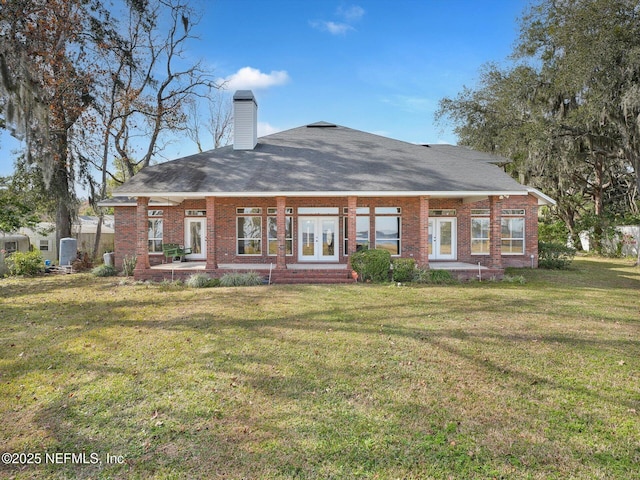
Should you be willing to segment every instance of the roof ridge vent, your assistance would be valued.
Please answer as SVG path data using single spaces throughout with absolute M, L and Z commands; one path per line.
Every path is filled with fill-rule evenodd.
M 323 121 L 319 121 L 321 122 L 317 122 L 310 124 L 307 125 L 307 128 L 335 128 L 338 126 L 335 124 Z

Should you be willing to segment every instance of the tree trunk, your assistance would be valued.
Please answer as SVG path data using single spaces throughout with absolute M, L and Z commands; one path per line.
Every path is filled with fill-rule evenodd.
M 57 248 L 59 248 L 61 238 L 67 238 L 72 236 L 72 221 L 74 214 L 74 201 L 73 194 L 70 190 L 69 180 L 69 176 L 66 165 L 66 144 L 65 139 L 58 142 L 60 146 L 59 152 L 60 160 L 56 164 L 49 188 L 50 193 L 56 197 L 56 236 Z

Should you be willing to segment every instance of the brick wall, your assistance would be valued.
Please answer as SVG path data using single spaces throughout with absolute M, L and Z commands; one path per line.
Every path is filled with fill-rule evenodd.
M 216 224 L 214 228 L 218 263 L 276 263 L 276 256 L 267 256 L 267 208 L 276 207 L 276 198 L 255 198 L 243 199 L 222 197 L 215 200 L 215 209 Z M 419 197 L 383 198 L 358 197 L 357 207 L 370 207 L 370 241 L 374 242 L 375 232 L 374 207 L 402 207 L 401 246 L 403 257 L 420 259 L 420 201 Z M 471 231 L 471 209 L 489 208 L 489 200 L 464 205 L 461 199 L 445 199 L 429 198 L 429 209 L 455 209 L 457 214 L 457 261 L 491 266 L 491 255 L 471 255 L 470 247 Z M 502 266 L 527 267 L 531 265 L 530 255 L 534 254 L 534 266 L 537 266 L 537 200 L 531 195 L 505 197 L 501 202 L 501 209 L 526 209 L 525 230 L 525 255 L 502 255 Z M 236 207 L 262 207 L 262 256 L 240 256 L 236 254 Z M 347 198 L 312 198 L 288 197 L 285 201 L 286 207 L 294 207 L 293 224 L 293 256 L 287 256 L 287 263 L 298 262 L 298 224 L 296 211 L 298 207 L 339 207 L 339 234 L 337 238 L 341 263 L 347 263 L 348 258 L 344 251 L 344 219 L 348 216 L 342 211 L 347 205 Z M 115 207 L 115 266 L 120 269 L 124 255 L 134 255 L 136 243 L 136 207 Z M 176 206 L 157 208 L 163 210 L 163 235 L 165 243 L 184 244 L 185 210 L 206 210 L 206 201 L 202 200 L 187 200 Z M 149 259 L 151 266 L 164 262 L 163 254 L 150 254 Z

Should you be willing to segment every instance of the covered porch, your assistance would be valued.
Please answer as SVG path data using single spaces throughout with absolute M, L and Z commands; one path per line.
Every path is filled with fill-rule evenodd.
M 285 269 L 276 269 L 275 263 L 267 265 L 263 264 L 218 264 L 218 269 L 208 269 L 206 261 L 188 261 L 182 262 L 167 263 L 151 266 L 146 279 L 159 281 L 164 280 L 183 280 L 195 273 L 205 273 L 213 277 L 219 278 L 226 273 L 251 271 L 260 273 L 265 279 L 266 283 L 282 284 L 287 283 L 354 283 L 350 267 L 346 264 L 313 264 L 297 263 L 287 264 Z M 477 264 L 454 261 L 448 262 L 430 262 L 429 268 L 433 270 L 446 270 L 459 280 L 488 280 L 492 278 L 501 278 L 504 273 L 503 269 L 496 269 Z

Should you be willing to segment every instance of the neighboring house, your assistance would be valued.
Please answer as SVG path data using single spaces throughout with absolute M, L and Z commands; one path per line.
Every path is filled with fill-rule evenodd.
M 4 261 L 5 257 L 15 252 L 28 252 L 30 249 L 30 242 L 28 236 L 17 233 L 8 234 L 0 231 L 0 276 L 4 275 L 8 270 Z
M 153 278 L 204 271 L 215 277 L 228 270 L 254 269 L 268 273 L 278 282 L 320 278 L 327 280 L 350 277 L 349 256 L 362 247 L 387 249 L 393 257 L 413 258 L 421 267 L 463 269 L 475 276 L 480 268 L 488 270 L 486 274 L 501 275 L 505 266 L 537 266 L 537 229 L 538 207 L 555 203 L 536 189 L 521 185 L 496 165 L 508 163 L 508 159 L 450 145 L 416 145 L 320 121 L 257 139 L 257 104 L 251 91 L 238 91 L 234 96 L 234 144 L 146 168 L 116 190 L 116 197 L 101 204 L 114 207 L 116 267 L 121 266 L 124 255 L 137 255 L 136 278 Z M 163 255 L 162 244 L 179 244 L 191 248 L 186 264 L 173 263 Z
M 50 260 L 53 264 L 58 262 L 58 246 L 56 243 L 56 238 L 55 223 L 42 222 L 33 228 L 21 228 L 20 233 L 28 236 L 34 249 L 40 250 L 44 260 Z M 72 236 L 78 240 L 78 250 L 92 254 L 93 251 L 99 218 L 94 216 L 79 216 L 72 225 Z M 106 252 L 112 252 L 114 249 L 114 217 L 110 215 L 105 215 L 103 220 L 100 243 L 98 253 L 100 256 Z

